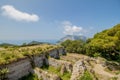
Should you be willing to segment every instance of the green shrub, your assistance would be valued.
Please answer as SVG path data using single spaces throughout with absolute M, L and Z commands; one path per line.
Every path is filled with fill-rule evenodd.
M 70 80 L 71 74 L 72 73 L 66 72 L 62 75 L 59 76 L 63 79 L 61 80 Z
M 8 68 L 2 68 L 4 69 L 0 69 L 0 80 L 7 80 L 7 76 L 5 75 L 9 72 Z
M 38 75 L 32 74 L 30 72 L 30 74 L 19 79 L 20 80 L 39 80 L 37 76 Z
M 85 71 L 83 76 L 81 76 L 79 80 L 93 80 L 93 78 L 91 74 L 89 73 L 91 72 Z
M 100 53 L 94 53 L 93 56 L 95 57 L 99 57 L 100 55 Z

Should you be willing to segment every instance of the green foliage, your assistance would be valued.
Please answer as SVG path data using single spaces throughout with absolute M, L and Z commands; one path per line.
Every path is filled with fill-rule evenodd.
M 67 40 L 63 42 L 62 41 L 61 45 L 64 46 L 67 51 L 67 52 L 74 53 L 83 53 L 84 51 L 84 47 L 83 49 L 84 42 L 80 40 L 72 40 L 74 41 L 70 40 Z
M 8 68 L 4 68 L 0 69 L 0 80 L 6 80 L 7 79 L 6 75 L 9 71 Z
M 20 80 L 41 80 L 39 79 L 38 79 L 37 75 L 33 74 L 30 73 L 30 74 L 19 79 Z
M 72 73 L 66 72 L 62 75 L 60 75 L 62 79 L 63 80 L 70 80 L 71 74 Z
M 99 33 L 95 34 L 94 38 L 87 40 L 87 44 L 85 45 L 86 53 L 91 56 L 96 56 L 96 53 L 100 53 L 98 54 L 101 55 L 101 56 L 106 58 L 110 60 L 113 60 L 120 61 L 120 24 L 119 24 L 115 26 L 114 27 L 103 31 Z
M 52 73 L 59 74 L 61 67 L 56 67 L 58 68 L 51 66 L 46 66 L 41 69 L 47 70 L 47 71 Z
M 71 74 L 72 73 L 66 72 L 62 75 L 60 73 L 61 67 L 56 67 L 58 68 L 51 66 L 48 67 L 43 69 L 45 70 L 49 71 L 48 72 L 56 74 L 62 78 L 62 80 L 70 80 Z
M 91 74 L 89 73 L 91 72 L 85 71 L 83 75 L 84 76 L 81 76 L 79 80 L 93 80 L 93 78 Z
M 109 80 L 118 80 L 118 77 L 113 77 Z
M 99 57 L 100 55 L 100 53 L 94 53 L 93 57 L 94 56 L 95 57 Z
M 0 74 L 5 74 L 9 72 L 8 68 L 2 68 L 4 69 L 0 69 Z

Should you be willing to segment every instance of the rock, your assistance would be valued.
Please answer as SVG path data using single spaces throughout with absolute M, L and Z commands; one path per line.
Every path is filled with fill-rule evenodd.
M 114 62 L 110 61 L 106 61 L 106 65 L 109 69 L 113 71 L 120 70 L 120 66 L 119 63 Z
M 59 76 L 55 75 L 53 78 L 53 80 L 62 80 Z
M 68 72 L 72 73 L 73 69 L 73 65 L 71 64 L 69 64 L 68 67 Z
M 60 58 L 59 51 L 60 50 L 55 49 L 53 51 L 52 49 L 49 53 L 49 56 L 53 58 L 58 59 Z
M 58 60 L 51 58 L 49 58 L 49 64 L 50 66 L 59 67 L 63 65 L 65 66 L 67 71 L 71 73 L 73 68 L 72 63 L 67 61 L 62 60 Z
M 74 64 L 73 69 L 72 75 L 70 80 L 77 80 L 77 78 L 84 74 L 84 72 L 86 69 L 86 67 L 83 61 L 81 60 L 78 61 Z
M 57 74 L 53 74 L 43 70 L 39 68 L 35 68 L 34 71 L 36 75 L 37 75 L 39 79 L 46 80 L 61 80 L 61 79 Z
M 66 65 L 62 65 L 60 73 L 62 76 L 66 71 L 67 73 L 67 70 L 65 66 Z
M 66 52 L 64 48 L 61 48 L 58 50 L 60 55 L 66 55 Z

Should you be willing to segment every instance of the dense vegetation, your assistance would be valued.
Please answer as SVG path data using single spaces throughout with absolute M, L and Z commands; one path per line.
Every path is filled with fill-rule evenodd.
M 67 40 L 61 43 L 61 45 L 65 47 L 63 48 L 65 48 L 67 52 L 74 53 L 84 53 L 84 48 L 83 48 L 85 44 L 85 42 L 81 40 Z
M 115 26 L 114 27 L 103 31 L 94 35 L 94 37 L 87 40 L 86 43 L 82 42 L 83 41 L 77 40 L 73 41 L 69 40 L 66 41 L 61 43 L 61 45 L 65 47 L 68 52 L 74 52 L 79 53 L 86 54 L 90 56 L 101 56 L 108 59 L 109 60 L 111 60 L 120 61 L 120 24 L 119 24 Z

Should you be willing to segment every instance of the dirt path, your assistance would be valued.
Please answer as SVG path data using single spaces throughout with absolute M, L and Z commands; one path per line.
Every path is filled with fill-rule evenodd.
M 110 77 L 115 77 L 116 75 L 111 74 L 108 72 L 104 71 L 104 67 L 101 66 L 103 65 L 97 64 L 94 66 L 94 71 L 101 75 L 107 76 Z
M 118 75 L 116 76 L 118 76 L 118 80 L 120 80 L 120 74 Z
M 68 56 L 81 59 L 83 58 L 87 58 L 87 56 L 80 54 L 70 53 L 66 55 Z
M 87 56 L 79 54 L 72 53 L 68 53 L 67 56 L 61 56 L 61 60 L 69 61 L 73 63 L 73 64 L 77 61 L 84 58 L 87 58 Z

